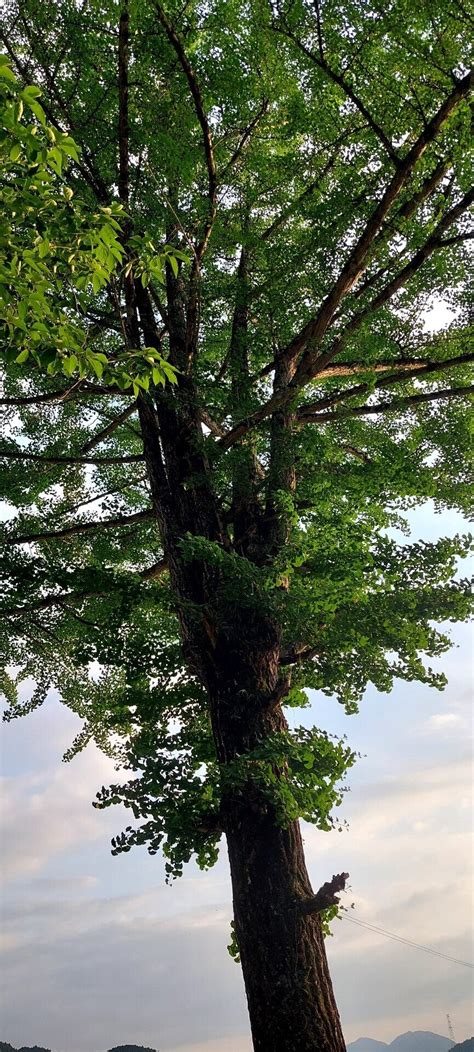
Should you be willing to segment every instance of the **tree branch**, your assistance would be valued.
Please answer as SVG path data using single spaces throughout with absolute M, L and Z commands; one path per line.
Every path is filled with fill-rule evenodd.
M 339 904 L 339 893 L 345 890 L 346 883 L 349 877 L 349 873 L 341 873 L 333 876 L 331 880 L 322 885 L 322 886 L 314 896 L 305 900 L 299 900 L 298 905 L 299 911 L 304 914 L 314 913 L 318 913 L 332 906 Z
M 69 387 L 46 393 L 42 395 L 6 397 L 0 399 L 0 406 L 9 406 L 46 405 L 58 402 L 67 402 L 77 397 L 88 397 L 92 395 L 105 396 L 130 397 L 130 392 L 121 389 L 112 385 L 106 386 L 83 380 L 79 380 Z
M 399 156 L 388 137 L 353 88 L 342 75 L 337 73 L 328 63 L 324 57 L 322 48 L 321 27 L 320 21 L 318 18 L 318 31 L 320 52 L 319 57 L 293 34 L 289 28 L 281 29 L 276 27 L 277 31 L 281 32 L 291 40 L 305 56 L 341 88 L 347 97 L 360 112 L 396 167 L 400 164 Z
M 16 545 L 41 541 L 56 540 L 67 538 L 85 533 L 123 527 L 147 520 L 152 520 L 155 516 L 154 510 L 151 508 L 127 515 L 121 515 L 108 519 L 96 520 L 92 522 L 77 523 L 71 526 L 55 531 L 47 531 L 19 536 L 7 537 L 6 541 L 7 545 Z
M 101 204 L 107 204 L 110 196 L 108 188 L 94 164 L 90 153 L 85 143 L 80 142 L 81 152 L 87 164 L 75 160 L 71 162 L 93 191 L 94 195 Z M 31 40 L 31 31 L 28 35 L 29 42 L 33 49 L 35 65 L 39 67 L 47 85 L 49 94 L 53 98 L 66 121 L 66 131 L 74 135 L 77 141 L 77 132 L 71 119 L 69 110 L 63 99 L 59 96 L 56 85 L 49 71 L 38 59 Z M 25 84 L 30 83 L 30 75 L 27 66 L 23 63 L 14 50 L 6 34 L 0 31 L 0 37 L 17 71 Z M 42 97 L 42 107 L 51 125 L 63 134 L 65 129 L 57 119 L 53 110 L 46 99 Z
M 240 156 L 247 142 L 250 138 L 255 128 L 268 109 L 269 104 L 269 100 L 264 98 L 260 107 L 256 114 L 246 127 L 242 134 L 238 144 L 226 165 L 222 170 L 220 174 L 221 179 L 225 176 L 228 171 L 236 162 Z
M 12 459 L 29 461 L 55 465 L 73 464 L 109 465 L 130 464 L 144 461 L 144 454 L 112 457 L 100 457 L 68 456 L 27 453 L 19 450 L 0 450 L 0 459 Z
M 129 36 L 129 17 L 128 6 L 125 6 L 120 14 L 119 25 L 118 66 L 119 96 L 118 138 L 119 154 L 118 188 L 120 200 L 127 206 L 129 202 L 129 130 L 128 107 L 128 58 Z
M 119 414 L 105 427 L 101 430 L 82 447 L 80 452 L 84 455 L 89 452 L 109 436 L 129 418 L 137 409 L 137 403 L 135 400 L 131 405 L 127 407 Z
M 426 149 L 435 138 L 451 114 L 470 91 L 473 75 L 469 73 L 457 82 L 455 87 L 429 122 L 398 167 L 393 177 L 374 210 L 332 289 L 324 301 L 317 316 L 306 325 L 290 344 L 285 353 L 292 359 L 307 347 L 295 376 L 295 382 L 298 387 L 308 377 L 312 377 L 331 360 L 331 352 L 321 355 L 315 372 L 315 363 L 313 347 L 317 346 L 325 334 L 343 298 L 357 282 L 367 266 L 372 245 L 393 204 L 410 178 L 414 168 Z
M 88 590 L 86 591 L 70 591 L 47 596 L 19 607 L 5 608 L 0 611 L 3 616 L 15 617 L 44 610 L 74 602 L 80 603 L 90 598 L 107 598 L 114 594 L 109 590 Z M 143 581 L 151 581 L 159 579 L 167 570 L 167 563 L 162 560 L 137 574 Z
M 202 131 L 204 151 L 208 175 L 208 188 L 209 212 L 202 236 L 195 248 L 196 258 L 199 263 L 204 253 L 212 230 L 216 213 L 217 181 L 217 176 L 212 135 L 205 111 L 200 88 L 195 72 L 187 56 L 181 40 L 161 5 L 155 0 L 154 6 L 159 20 L 167 35 L 168 39 L 176 54 L 187 79 L 194 104 L 196 115 Z
M 297 418 L 300 423 L 329 423 L 362 415 L 372 415 L 397 411 L 426 402 L 459 397 L 468 397 L 474 394 L 474 385 L 455 388 L 445 389 L 433 392 L 427 392 L 395 399 L 389 402 L 385 402 L 373 405 L 367 405 L 343 409 L 335 412 L 304 412 L 305 407 L 301 407 L 297 414 Z
M 334 405 L 353 397 L 359 397 L 373 390 L 388 387 L 405 380 L 433 375 L 474 362 L 474 351 L 454 358 L 442 360 L 438 362 L 427 361 L 395 363 L 391 365 L 392 372 L 385 375 L 374 384 L 365 383 L 337 392 L 314 402 L 305 403 L 298 412 L 310 409 L 314 413 L 330 408 Z M 366 367 L 366 371 L 372 371 L 370 367 Z
M 350 319 L 340 334 L 333 342 L 326 352 L 316 357 L 308 350 L 304 356 L 291 383 L 285 388 L 277 392 L 255 412 L 235 426 L 219 443 L 223 449 L 228 449 L 252 427 L 257 425 L 294 398 L 299 390 L 325 371 L 327 367 L 343 349 L 349 335 L 358 329 L 368 315 L 372 314 L 392 298 L 418 270 L 434 251 L 443 248 L 442 233 L 462 215 L 474 200 L 474 190 L 470 190 L 451 210 L 444 215 L 431 235 L 410 261 L 364 309 Z M 331 293 L 325 303 L 332 297 Z M 324 304 L 320 311 L 324 312 Z
M 19 607 L 7 608 L 3 608 L 1 612 L 3 616 L 15 617 L 48 609 L 55 606 L 60 606 L 67 602 L 82 602 L 90 598 L 106 597 L 111 593 L 104 591 L 90 591 L 78 592 L 70 591 L 44 597 Z

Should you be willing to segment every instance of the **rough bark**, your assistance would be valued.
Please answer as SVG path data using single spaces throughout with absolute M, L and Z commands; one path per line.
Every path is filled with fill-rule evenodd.
M 250 781 L 245 788 L 230 792 L 222 806 L 232 880 L 235 928 L 239 946 L 255 1051 L 263 1052 L 344 1052 L 345 1045 L 328 967 L 319 914 L 305 912 L 305 905 L 314 895 L 306 868 L 299 824 L 293 821 L 286 829 L 278 824 L 272 808 L 257 786 Z M 279 693 L 285 692 L 279 671 L 279 630 L 271 620 L 242 613 L 215 652 L 215 684 L 219 695 L 210 701 L 216 744 L 220 758 L 225 763 L 263 741 L 267 735 L 286 728 L 286 722 L 278 701 Z
M 219 604 L 217 572 L 199 560 L 187 562 L 180 557 L 179 538 L 193 523 L 193 533 L 222 540 L 223 535 L 214 508 L 198 433 L 191 418 L 184 424 L 187 411 L 165 402 L 156 412 L 144 401 L 139 408 L 149 475 L 167 561 L 179 605 L 183 645 L 188 661 L 207 689 L 217 757 L 224 767 L 287 724 L 279 704 L 287 689 L 287 681 L 280 675 L 280 627 L 259 607 Z M 314 894 L 306 869 L 298 822 L 282 829 L 258 786 L 250 782 L 238 790 L 230 788 L 223 802 L 222 813 L 231 869 L 235 924 L 240 950 L 255 1052 L 344 1052 L 345 1047 L 327 963 L 318 913 L 306 913 L 303 906 Z M 185 488 L 187 471 L 201 474 L 202 494 Z M 187 407 L 193 405 L 188 390 L 181 394 Z M 163 445 L 160 435 L 164 424 L 167 440 Z
M 228 823 L 227 838 L 232 879 L 235 927 L 239 945 L 249 1010 L 254 1048 L 258 1052 L 344 1052 L 345 1046 L 327 962 L 319 914 L 304 914 L 298 907 L 297 902 L 313 894 L 305 865 L 301 835 L 298 822 L 285 829 L 278 828 L 270 815 L 258 815 L 248 808 L 240 808 Z

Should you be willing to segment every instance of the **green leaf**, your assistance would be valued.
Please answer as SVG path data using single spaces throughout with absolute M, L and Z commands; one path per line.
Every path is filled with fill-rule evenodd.
M 28 358 L 29 356 L 29 349 L 25 349 L 20 352 L 15 359 L 15 363 L 21 364 L 25 362 Z
M 102 377 L 104 369 L 103 363 L 95 356 L 90 355 L 88 359 L 93 370 L 98 378 Z

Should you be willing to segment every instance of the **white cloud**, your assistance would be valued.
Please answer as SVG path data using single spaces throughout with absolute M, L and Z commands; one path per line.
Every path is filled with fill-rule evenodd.
M 17 764 L 28 755 L 30 774 L 5 779 L 3 873 L 14 877 L 5 896 L 4 943 L 6 985 L 1 1037 L 15 1045 L 39 1043 L 66 1052 L 95 1052 L 129 1041 L 169 1052 L 251 1052 L 241 972 L 226 953 L 232 907 L 225 853 L 216 870 L 201 875 L 191 867 L 172 889 L 163 886 L 161 861 L 149 859 L 143 849 L 114 860 L 109 857 L 108 836 L 123 827 L 119 807 L 98 813 L 90 805 L 97 789 L 117 777 L 111 763 L 91 748 L 69 765 L 59 765 L 60 749 L 70 741 L 71 719 L 62 708 L 56 725 L 52 707 L 15 727 Z M 361 761 L 341 812 L 351 820 L 348 833 L 324 834 L 306 826 L 304 833 L 309 867 L 316 888 L 335 871 L 349 870 L 352 886 L 346 901 L 356 901 L 357 917 L 456 957 L 471 958 L 468 931 L 472 911 L 468 893 L 471 846 L 468 833 L 472 770 L 465 748 L 465 723 L 449 720 L 450 750 L 438 729 L 425 733 L 432 713 L 420 714 L 405 737 L 410 750 L 392 733 L 394 706 L 379 710 L 379 739 L 370 739 L 370 758 Z M 445 1029 L 445 1011 L 451 1011 L 460 1039 L 470 1034 L 470 972 L 342 921 L 327 945 L 347 1041 L 364 1034 L 389 1040 L 405 1029 Z M 457 702 L 451 700 L 444 715 L 458 713 Z
M 441 730 L 458 725 L 463 721 L 459 713 L 449 712 L 444 713 L 434 714 L 430 719 L 429 726 L 435 730 Z
M 96 749 L 90 749 L 77 758 L 74 765 L 58 765 L 39 774 L 33 774 L 25 778 L 5 777 L 0 782 L 2 789 L 2 806 L 0 814 L 0 838 L 3 846 L 2 861 L 2 877 L 5 882 L 16 877 L 40 873 L 51 861 L 53 857 L 105 835 L 109 822 L 104 823 L 102 812 L 95 811 L 91 805 L 95 793 L 102 783 L 116 778 L 113 764 Z

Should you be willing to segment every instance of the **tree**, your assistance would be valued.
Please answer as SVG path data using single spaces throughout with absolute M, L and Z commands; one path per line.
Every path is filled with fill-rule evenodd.
M 5 532 L 3 616 L 11 668 L 3 683 L 13 717 L 40 704 L 52 684 L 85 723 L 68 757 L 93 738 L 131 769 L 129 783 L 101 789 L 97 806 L 124 802 L 137 820 L 113 841 L 116 854 L 142 843 L 163 852 L 171 879 L 194 854 L 200 866 L 212 865 L 225 833 L 233 885 L 235 941 L 242 963 L 255 1049 L 267 1052 L 341 1052 L 345 1047 L 325 956 L 321 913 L 335 908 L 346 874 L 326 880 L 314 895 L 305 865 L 298 819 L 331 829 L 353 751 L 320 729 L 289 731 L 283 709 L 306 704 L 306 688 L 320 688 L 354 712 L 368 682 L 388 691 L 394 678 L 444 685 L 421 659 L 444 652 L 450 640 L 432 624 L 468 616 L 468 585 L 453 576 L 467 539 L 398 544 L 389 529 L 403 526 L 403 510 L 432 498 L 438 508 L 469 508 L 467 412 L 472 348 L 466 273 L 469 256 L 469 75 L 463 43 L 471 19 L 460 0 L 319 3 L 211 0 L 210 4 L 143 2 L 23 0 L 8 6 L 1 35 L 13 68 L 24 83 L 39 82 L 46 121 L 61 134 L 73 135 L 81 156 L 71 156 L 67 183 L 92 209 L 123 206 L 122 259 L 112 280 L 81 290 L 89 353 L 103 355 L 107 371 L 124 350 L 136 363 L 122 387 L 98 376 L 93 384 L 73 368 L 66 386 L 42 368 L 42 360 L 9 363 L 5 381 L 4 491 L 18 513 Z M 441 295 L 453 319 L 442 332 L 426 331 L 423 313 Z M 160 386 L 148 362 L 145 385 L 137 384 L 151 347 L 178 380 Z M 37 684 L 27 704 L 17 701 L 17 685 L 28 676 Z M 67 312 L 72 309 L 68 289 L 57 288 L 53 302 Z

